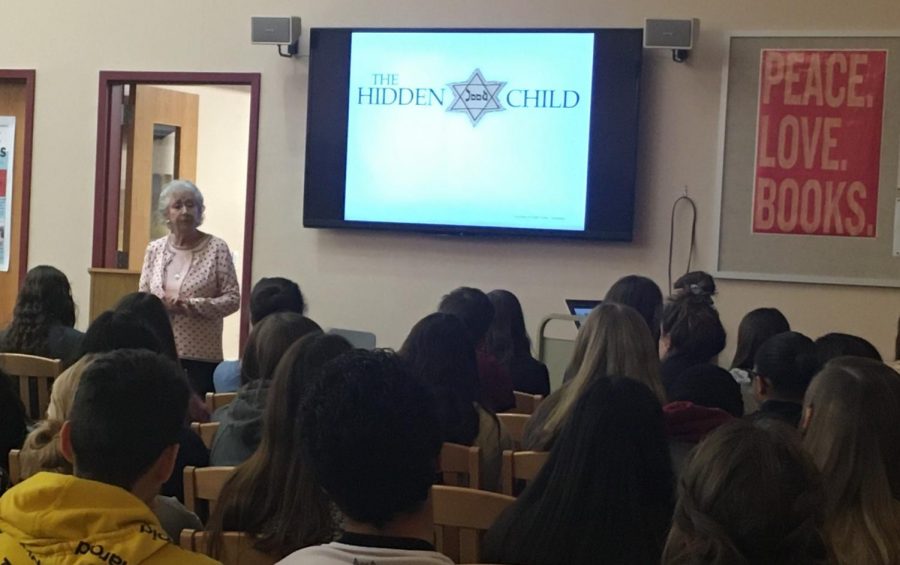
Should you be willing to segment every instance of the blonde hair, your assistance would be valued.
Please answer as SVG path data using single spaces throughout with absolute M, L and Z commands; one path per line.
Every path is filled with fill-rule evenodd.
M 665 404 L 665 392 L 659 376 L 659 361 L 657 348 L 645 320 L 633 308 L 620 304 L 604 303 L 594 309 L 583 324 L 577 335 L 574 352 L 567 373 L 575 376 L 559 392 L 560 400 L 548 415 L 543 432 L 550 437 L 555 436 L 584 390 L 597 378 L 611 376 L 629 377 L 647 385 L 661 403 Z
M 896 500 L 900 492 L 900 375 L 882 363 L 868 359 L 844 357 L 833 360 L 814 378 L 806 394 L 805 405 L 810 419 L 806 422 L 803 444 L 823 474 L 828 499 L 826 525 L 839 563 L 900 564 L 900 503 Z
M 64 421 L 68 419 L 79 383 L 84 372 L 96 356 L 88 353 L 58 376 L 54 381 L 49 405 L 47 409 L 47 419 L 41 422 L 27 436 L 20 451 L 21 479 L 25 479 L 41 471 L 73 474 L 72 465 L 64 458 L 59 450 L 59 433 Z

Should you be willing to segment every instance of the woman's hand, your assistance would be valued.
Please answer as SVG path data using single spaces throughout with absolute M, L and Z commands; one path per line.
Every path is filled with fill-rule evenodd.
M 167 310 L 173 313 L 187 315 L 189 311 L 188 303 L 184 300 L 179 299 L 175 298 L 165 297 L 163 300 L 165 306 Z

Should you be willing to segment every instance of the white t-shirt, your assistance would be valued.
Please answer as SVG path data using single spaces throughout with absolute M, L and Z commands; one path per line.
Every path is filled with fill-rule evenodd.
M 423 541 L 417 544 L 415 540 L 397 539 L 400 543 L 392 544 L 393 538 L 376 538 L 372 536 L 345 535 L 341 541 L 318 546 L 309 547 L 296 551 L 277 563 L 288 565 L 449 565 L 453 565 L 453 561 L 432 549 L 425 549 L 431 546 Z M 376 539 L 385 543 L 378 543 L 381 547 L 374 547 L 370 545 L 359 545 L 344 542 L 351 541 L 363 543 L 361 538 Z M 382 547 L 385 545 L 395 545 L 395 547 Z

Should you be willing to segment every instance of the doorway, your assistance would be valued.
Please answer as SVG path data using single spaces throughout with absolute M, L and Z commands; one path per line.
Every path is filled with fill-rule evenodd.
M 0 116 L 5 131 L 0 136 L 0 328 L 5 328 L 10 323 L 19 288 L 27 270 L 33 124 L 35 91 L 35 70 L 0 70 Z
M 248 330 L 249 317 L 248 308 L 251 275 L 259 105 L 259 74 L 101 72 L 98 120 L 98 151 L 92 272 L 92 317 L 101 309 L 95 307 L 94 271 L 123 272 L 133 285 L 140 270 L 146 246 L 152 240 L 166 235 L 167 229 L 156 213 L 160 190 L 169 180 L 178 179 L 192 180 L 203 192 L 206 211 L 202 230 L 224 239 L 231 249 L 241 287 L 241 311 L 225 319 L 223 346 L 226 359 L 236 359 Z M 106 307 L 118 297 L 104 296 L 102 306 Z

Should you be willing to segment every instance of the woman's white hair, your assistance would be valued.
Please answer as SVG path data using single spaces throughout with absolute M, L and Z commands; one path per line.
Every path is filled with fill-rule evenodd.
M 170 182 L 163 187 L 160 193 L 157 211 L 164 221 L 168 221 L 167 212 L 173 196 L 180 193 L 190 193 L 197 204 L 199 208 L 199 215 L 196 226 L 198 227 L 203 223 L 205 208 L 203 196 L 198 187 L 192 181 L 177 179 Z

